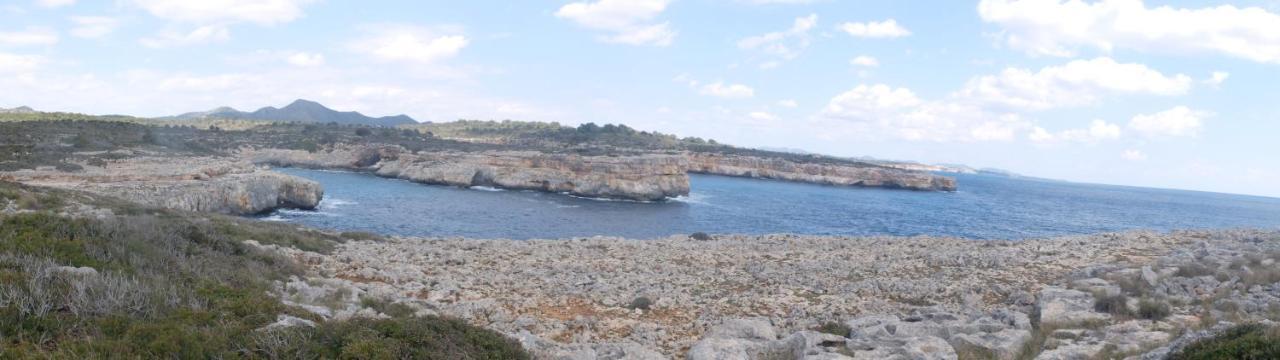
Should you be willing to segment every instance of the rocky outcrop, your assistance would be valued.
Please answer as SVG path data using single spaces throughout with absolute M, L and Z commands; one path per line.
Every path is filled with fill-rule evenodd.
M 6 173 L 7 178 L 29 184 L 81 190 L 108 195 L 143 204 L 180 210 L 242 215 L 259 213 L 279 208 L 293 208 L 310 209 L 318 205 L 323 196 L 323 191 L 319 183 L 301 178 L 259 169 L 247 162 L 218 158 L 141 157 L 109 162 L 101 166 L 85 164 L 80 172 L 65 172 L 47 168 Z
M 779 158 L 767 158 L 744 156 L 693 153 L 689 155 L 689 172 L 742 177 L 772 179 L 828 185 L 894 188 L 930 191 L 954 191 L 957 187 L 953 178 L 918 172 L 871 165 L 864 166 L 818 163 L 801 163 Z
M 349 169 L 373 172 L 378 175 L 424 183 L 466 187 L 484 186 L 563 193 L 584 197 L 652 201 L 689 194 L 689 184 L 684 157 L 668 155 L 606 156 L 586 156 L 532 152 L 484 152 L 476 153 L 446 152 L 410 154 L 397 147 L 384 146 L 380 147 L 340 147 L 334 150 L 311 153 L 305 151 L 272 149 L 260 150 L 247 150 L 241 153 L 255 163 L 282 166 Z

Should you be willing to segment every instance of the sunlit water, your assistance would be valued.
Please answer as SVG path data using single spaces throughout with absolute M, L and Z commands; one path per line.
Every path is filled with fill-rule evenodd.
M 1280 230 L 1280 199 L 1184 191 L 1070 183 L 979 175 L 956 175 L 961 191 L 950 193 L 839 187 L 713 176 L 691 175 L 692 189 L 690 196 L 664 202 L 646 203 L 584 199 L 559 194 L 479 188 L 468 189 L 420 184 L 356 173 L 294 169 L 280 171 L 321 182 L 326 197 L 316 211 L 282 210 L 261 217 L 267 220 L 292 222 L 323 228 L 365 231 L 398 235 L 528 239 L 606 235 L 647 238 L 696 232 L 756 234 L 777 233 L 852 235 L 941 235 L 989 239 L 1019 239 L 1137 229 L 1178 229 L 1255 227 Z

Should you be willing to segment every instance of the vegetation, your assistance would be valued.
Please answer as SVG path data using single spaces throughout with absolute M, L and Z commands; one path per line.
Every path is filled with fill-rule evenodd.
M 1151 320 L 1161 320 L 1167 317 L 1171 314 L 1171 308 L 1168 303 L 1151 299 L 1143 299 L 1139 301 L 1137 313 L 1139 318 Z
M 1187 346 L 1180 351 L 1171 355 L 1168 359 L 1175 360 L 1244 359 L 1275 359 L 1280 358 L 1280 328 L 1266 326 L 1255 324 L 1247 324 L 1234 327 L 1216 336 L 1198 341 Z
M 852 328 L 843 323 L 833 321 L 829 321 L 815 328 L 814 331 L 845 337 L 851 336 Z
M 335 245 L 343 237 L 251 220 L 146 208 L 76 192 L 30 187 L 0 181 L 0 209 L 9 208 L 17 212 L 0 213 L 0 358 L 458 358 L 489 359 L 528 358 L 517 343 L 496 333 L 470 326 L 459 320 L 417 315 L 391 304 L 370 306 L 392 318 L 326 321 L 300 308 L 288 306 L 271 296 L 272 282 L 303 274 L 301 266 L 277 254 L 246 244 L 244 240 L 323 251 Z M 267 328 L 283 314 L 319 322 L 315 327 L 304 326 Z M 114 216 L 76 217 L 60 214 L 86 206 L 109 210 Z
M 695 232 L 690 235 L 690 238 L 694 240 L 701 241 L 708 241 L 714 239 L 710 235 L 704 232 Z
M 1127 306 L 1128 298 L 1125 294 L 1108 295 L 1101 293 L 1095 293 L 1095 311 L 1110 314 L 1114 316 L 1123 317 L 1132 316 Z
M 628 304 L 627 308 L 634 310 L 638 309 L 641 310 L 648 310 L 653 306 L 653 301 L 647 297 L 641 296 L 634 299 Z

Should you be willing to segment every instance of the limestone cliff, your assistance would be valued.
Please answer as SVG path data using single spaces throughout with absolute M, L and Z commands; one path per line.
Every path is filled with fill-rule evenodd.
M 933 191 L 956 191 L 955 179 L 922 172 L 908 171 L 874 166 L 860 167 L 848 165 L 812 163 L 799 163 L 783 159 L 711 154 L 689 154 L 689 172 L 742 177 L 773 179 L 830 185 L 899 188 L 903 189 Z
M 689 184 L 685 158 L 673 155 L 601 156 L 586 156 L 512 151 L 469 153 L 449 152 L 410 154 L 397 147 L 383 146 L 379 147 L 340 147 L 332 151 L 310 152 L 278 149 L 248 150 L 242 152 L 252 163 L 319 168 L 337 168 L 370 171 L 380 176 L 397 178 L 424 183 L 469 187 L 474 186 L 492 186 L 510 189 L 523 189 L 562 193 L 586 197 L 652 201 L 689 194 Z
M 259 213 L 278 208 L 292 208 L 311 209 L 318 205 L 323 196 L 323 191 L 319 183 L 301 178 L 258 169 L 247 162 L 216 158 L 190 158 L 144 157 L 111 162 L 103 166 L 85 166 L 82 172 L 64 172 L 46 168 L 5 173 L 5 178 L 29 184 L 74 189 L 109 195 L 144 204 L 181 210 L 241 215 Z

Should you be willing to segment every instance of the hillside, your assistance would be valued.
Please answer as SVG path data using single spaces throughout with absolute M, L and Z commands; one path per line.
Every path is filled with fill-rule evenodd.
M 345 125 L 359 125 L 393 127 L 400 125 L 416 124 L 418 122 L 406 115 L 400 115 L 380 117 L 370 117 L 354 111 L 336 111 L 314 101 L 299 99 L 282 108 L 265 107 L 252 112 L 243 112 L 230 107 L 219 107 L 211 110 L 199 112 L 190 112 L 165 119 L 188 120 L 221 119 L 274 121 L 312 123 L 335 123 Z

